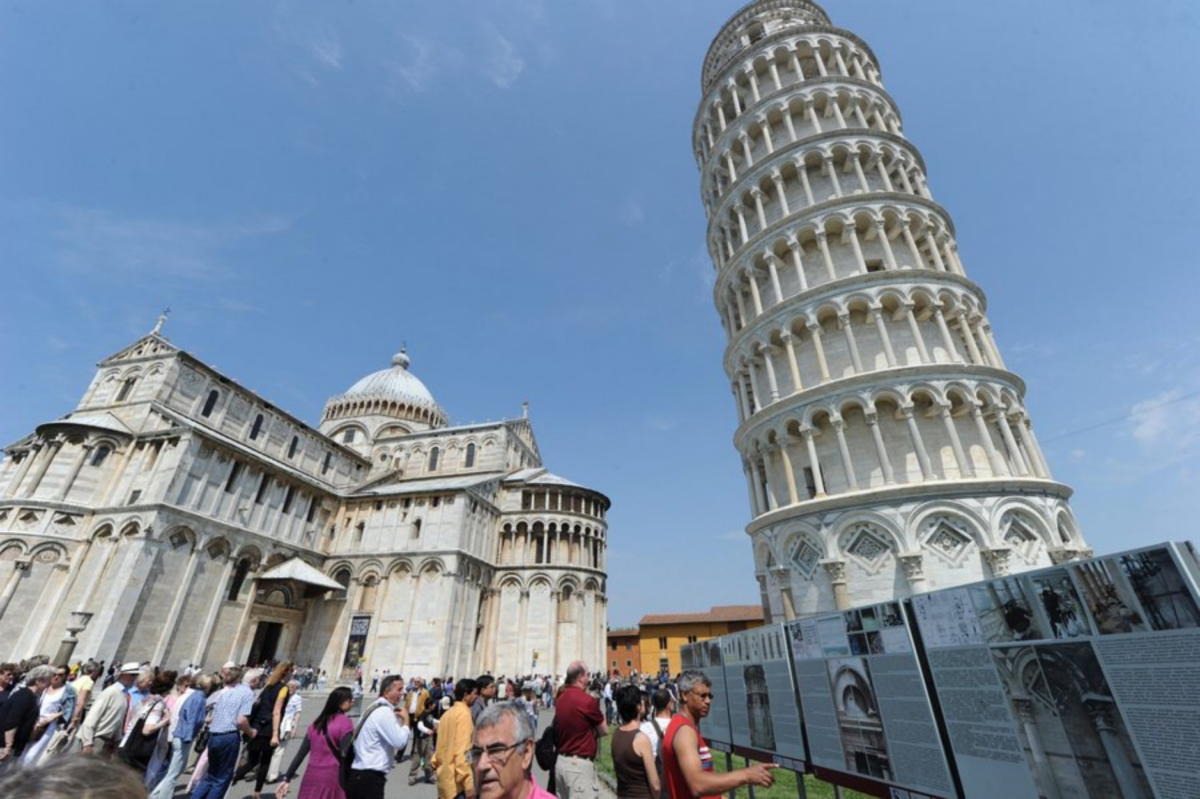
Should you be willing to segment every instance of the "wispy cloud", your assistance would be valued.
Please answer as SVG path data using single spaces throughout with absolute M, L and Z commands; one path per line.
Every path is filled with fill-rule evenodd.
M 668 432 L 677 428 L 680 420 L 661 415 L 651 415 L 645 418 L 645 425 L 650 429 L 659 432 Z
M 1132 425 L 1131 436 L 1144 449 L 1164 458 L 1185 456 L 1195 451 L 1200 443 L 1200 396 L 1195 392 L 1188 392 L 1181 388 L 1175 388 L 1134 405 L 1130 413 Z
M 397 58 L 391 59 L 384 63 L 385 69 L 398 79 L 401 85 L 411 91 L 421 92 L 428 88 L 438 71 L 434 56 L 438 45 L 431 39 L 403 34 L 401 38 L 402 46 Z
M 325 66 L 332 69 L 342 69 L 343 50 L 341 43 L 335 32 L 328 30 L 320 32 L 317 38 L 310 42 L 309 49 L 314 59 Z
M 630 227 L 640 225 L 645 219 L 645 212 L 642 203 L 636 198 L 630 197 L 623 202 L 618 213 L 618 217 L 623 224 Z
M 525 68 L 525 60 L 511 40 L 506 37 L 490 23 L 484 23 L 484 32 L 486 47 L 486 56 L 484 62 L 484 74 L 493 84 L 502 89 L 509 89 L 522 74 Z
M 56 264 L 63 271 L 72 273 L 103 274 L 123 278 L 155 276 L 199 280 L 226 278 L 232 272 L 225 258 L 225 249 L 248 239 L 280 233 L 290 228 L 290 221 L 282 217 L 269 216 L 242 222 L 201 223 L 125 216 L 101 209 L 68 207 L 59 211 L 60 225 L 54 236 L 57 242 Z

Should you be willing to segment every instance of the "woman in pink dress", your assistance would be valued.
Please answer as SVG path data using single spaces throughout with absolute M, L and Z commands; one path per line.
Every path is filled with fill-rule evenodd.
M 337 750 L 343 738 L 353 732 L 353 724 L 346 714 L 353 705 L 353 694 L 349 688 L 339 686 L 331 692 L 321 712 L 308 729 L 297 753 L 276 791 L 276 799 L 284 799 L 287 795 L 290 783 L 307 755 L 312 755 L 303 777 L 297 799 L 345 799 L 345 794 L 339 784 L 339 762 Z

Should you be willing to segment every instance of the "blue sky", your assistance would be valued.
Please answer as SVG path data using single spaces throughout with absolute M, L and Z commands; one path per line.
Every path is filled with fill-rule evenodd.
M 408 343 L 414 368 L 457 423 L 516 416 L 526 398 L 550 468 L 610 494 L 610 623 L 630 623 L 645 613 L 757 600 L 746 523 L 745 485 L 731 440 L 736 415 L 720 362 L 724 338 L 715 312 L 690 135 L 705 48 L 736 2 L 611 0 L 402 3 L 361 1 L 298 3 L 7 2 L 0 7 L 0 375 L 0 442 L 9 443 L 75 404 L 97 360 L 148 330 L 162 306 L 174 309 L 166 331 L 173 341 L 314 424 L 325 401 Z M 1055 476 L 1077 488 L 1074 506 L 1085 534 L 1099 551 L 1192 535 L 1193 499 L 1200 487 L 1200 334 L 1196 321 L 1200 104 L 1197 97 L 1199 5 L 1183 0 L 1138 4 L 1101 0 L 979 2 L 830 0 L 830 16 L 870 42 L 911 138 L 925 155 L 934 196 L 954 215 L 965 269 L 989 293 L 991 319 L 1006 361 L 1029 382 L 1028 403 Z

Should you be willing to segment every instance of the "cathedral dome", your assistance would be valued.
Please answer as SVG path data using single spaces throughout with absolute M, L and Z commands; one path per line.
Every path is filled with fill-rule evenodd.
M 407 370 L 411 360 L 405 351 L 401 350 L 392 359 L 392 367 L 365 376 L 352 385 L 342 397 L 362 397 L 385 398 L 432 408 L 438 407 L 431 393 L 421 380 Z
M 413 423 L 404 426 L 406 430 L 445 426 L 448 418 L 423 382 L 408 370 L 412 361 L 403 349 L 393 356 L 391 367 L 363 376 L 344 393 L 329 400 L 323 413 L 322 429 L 329 427 L 329 423 L 350 419 L 363 419 L 367 417 L 383 417 Z M 367 424 L 367 430 L 371 436 L 379 425 Z

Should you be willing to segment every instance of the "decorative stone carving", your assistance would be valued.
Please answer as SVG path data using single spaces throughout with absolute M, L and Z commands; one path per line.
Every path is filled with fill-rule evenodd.
M 907 580 L 911 583 L 917 581 L 921 581 L 925 579 L 923 568 L 923 556 L 919 553 L 908 553 L 899 556 L 899 560 Z
M 998 577 L 1008 576 L 1009 572 L 1009 564 L 1011 549 L 1006 547 L 1000 547 L 998 548 L 990 548 L 981 550 L 981 554 L 993 576 Z
M 845 561 L 839 560 L 827 560 L 821 562 L 831 583 L 846 583 L 846 565 Z

